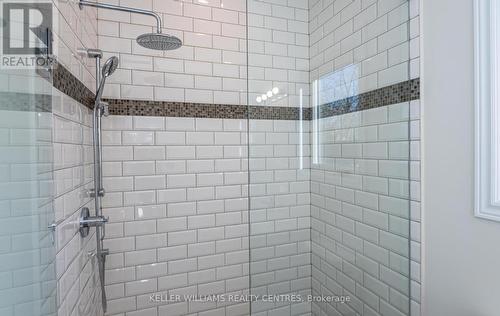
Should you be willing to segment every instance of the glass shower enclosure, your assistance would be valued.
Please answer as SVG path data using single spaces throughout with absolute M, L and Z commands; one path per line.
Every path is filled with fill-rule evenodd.
M 0 115 L 0 224 L 0 315 L 55 315 L 57 307 L 56 299 L 55 232 L 55 217 L 52 186 L 53 174 L 52 119 L 52 78 L 49 72 L 41 73 L 34 69 L 0 69 Z
M 57 283 L 55 257 L 55 215 L 53 201 L 53 184 L 52 109 L 52 84 L 53 80 L 49 61 L 50 47 L 41 48 L 35 56 L 32 48 L 41 43 L 35 37 L 27 36 L 23 31 L 32 26 L 26 18 L 28 10 L 43 9 L 43 5 L 39 7 L 36 0 L 29 4 L 1 3 L 2 31 L 2 64 L 0 68 L 0 235 L 0 315 L 10 316 L 19 315 L 55 315 L 57 308 L 56 295 Z M 42 29 L 39 35 L 49 39 L 51 29 Z M 39 57 L 32 60 L 31 56 Z
M 237 237 L 249 243 L 238 250 L 249 253 L 249 261 L 241 264 L 243 271 L 222 270 L 243 277 L 224 283 L 223 293 L 239 292 L 252 295 L 243 315 L 267 316 L 282 315 L 347 315 L 401 316 L 410 315 L 410 271 L 412 266 L 410 226 L 412 147 L 410 101 L 416 97 L 415 80 L 410 80 L 410 10 L 408 0 L 246 0 L 246 40 L 237 43 L 246 47 L 247 65 L 239 70 L 246 75 L 246 91 L 240 91 L 240 99 L 247 103 L 248 123 L 243 134 L 247 141 L 240 153 L 242 165 L 247 163 L 248 184 L 241 185 L 242 194 L 249 202 L 240 225 L 248 225 L 248 232 L 239 228 Z M 58 172 L 64 182 L 79 181 L 79 172 L 53 154 L 64 149 L 54 145 L 52 106 L 61 102 L 53 92 L 51 72 L 34 69 L 10 69 L 0 68 L 0 263 L 0 315 L 56 315 L 58 306 L 57 293 L 68 294 L 73 285 L 62 281 L 58 291 L 56 264 L 68 269 L 68 262 L 56 262 L 57 236 L 67 242 L 74 229 L 66 237 L 63 224 L 56 233 L 53 228 L 65 208 L 54 204 L 55 194 L 54 173 Z M 220 265 L 232 264 L 229 259 Z
M 251 315 L 410 315 L 410 106 L 414 82 L 410 80 L 410 35 L 409 2 L 380 0 L 362 1 L 321 0 L 277 2 L 249 0 L 248 5 L 248 69 L 250 208 L 250 293 L 260 298 L 251 303 Z M 269 120 L 253 119 L 252 114 L 264 106 L 282 112 Z

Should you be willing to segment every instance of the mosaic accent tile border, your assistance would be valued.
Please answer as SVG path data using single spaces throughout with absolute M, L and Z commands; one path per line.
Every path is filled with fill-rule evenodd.
M 149 116 L 183 117 L 208 118 L 243 119 L 297 120 L 312 120 L 312 108 L 301 109 L 293 107 L 252 106 L 238 105 L 173 102 L 113 99 L 105 99 L 110 105 L 110 115 Z M 370 109 L 393 104 L 415 100 L 420 98 L 420 79 L 417 78 L 340 100 L 325 104 L 320 106 L 319 117 L 322 118 Z M 61 64 L 56 63 L 53 72 L 53 86 L 89 108 L 93 109 L 94 94 L 68 70 Z
M 192 103 L 152 101 L 140 100 L 109 99 L 105 99 L 102 101 L 109 102 L 109 110 L 111 115 L 153 116 L 184 117 L 194 117 L 199 118 L 203 117 L 210 118 L 245 118 L 246 116 L 245 106 L 231 105 L 223 105 Z
M 312 108 L 303 108 L 301 113 L 301 108 L 291 107 L 284 107 L 262 106 L 248 106 L 248 119 L 258 119 L 281 120 L 311 120 L 312 116 Z
M 312 120 L 312 108 L 302 109 L 302 114 L 299 108 L 293 107 L 254 106 L 234 105 L 189 103 L 150 101 L 126 100 L 109 99 L 105 100 L 110 104 L 110 114 L 117 115 L 150 116 L 186 117 L 207 118 L 260 119 L 283 120 Z M 420 80 L 419 78 L 403 82 L 326 104 L 320 105 L 319 117 L 322 118 L 375 108 L 419 99 L 420 95 Z
M 303 109 L 301 114 L 299 108 L 285 107 L 270 107 L 238 105 L 216 104 L 187 103 L 179 102 L 145 101 L 135 100 L 105 99 L 104 101 L 109 103 L 109 110 L 111 115 L 153 116 L 182 117 L 207 118 L 238 119 L 244 119 L 248 118 L 253 119 L 293 120 L 310 120 L 311 116 L 311 109 Z
M 91 109 L 93 108 L 95 94 L 89 89 L 76 77 L 67 69 L 63 65 L 56 62 L 53 67 L 52 74 L 53 75 L 52 80 L 53 86 L 65 94 L 69 96 L 80 103 Z
M 359 111 L 410 101 L 420 99 L 420 79 L 418 78 L 412 80 L 403 82 L 371 91 L 355 96 L 324 104 L 320 106 L 319 115 L 322 118 L 344 114 Z

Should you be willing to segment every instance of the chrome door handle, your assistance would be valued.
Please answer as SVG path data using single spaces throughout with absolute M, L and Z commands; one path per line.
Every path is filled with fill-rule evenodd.
M 51 241 L 54 246 L 55 242 L 55 233 L 57 225 L 55 222 L 51 224 L 46 227 L 52 232 L 50 232 L 51 236 Z
M 55 244 L 55 234 L 57 226 L 58 225 L 63 222 L 61 221 L 57 222 L 54 222 L 47 226 L 47 227 L 51 232 L 51 238 L 52 244 Z

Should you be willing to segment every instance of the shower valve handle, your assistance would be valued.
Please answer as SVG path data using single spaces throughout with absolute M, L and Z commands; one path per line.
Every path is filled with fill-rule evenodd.
M 108 221 L 108 219 L 102 216 L 89 216 L 91 217 L 84 218 L 80 220 L 80 226 L 87 227 L 99 227 L 105 225 Z
M 86 237 L 89 235 L 90 227 L 104 227 L 104 225 L 108 222 L 108 218 L 101 216 L 90 216 L 90 212 L 88 208 L 84 207 L 81 212 L 81 213 L 79 221 L 79 228 L 80 234 L 82 237 Z

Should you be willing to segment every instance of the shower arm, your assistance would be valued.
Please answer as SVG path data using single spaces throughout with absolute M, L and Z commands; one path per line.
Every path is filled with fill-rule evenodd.
M 162 21 L 160 15 L 152 11 L 135 8 L 126 7 L 109 4 L 93 2 L 94 1 L 80 0 L 79 5 L 80 9 L 83 9 L 84 6 L 88 6 L 93 7 L 113 10 L 118 11 L 133 13 L 151 16 L 156 19 L 157 27 L 157 33 L 162 33 Z

